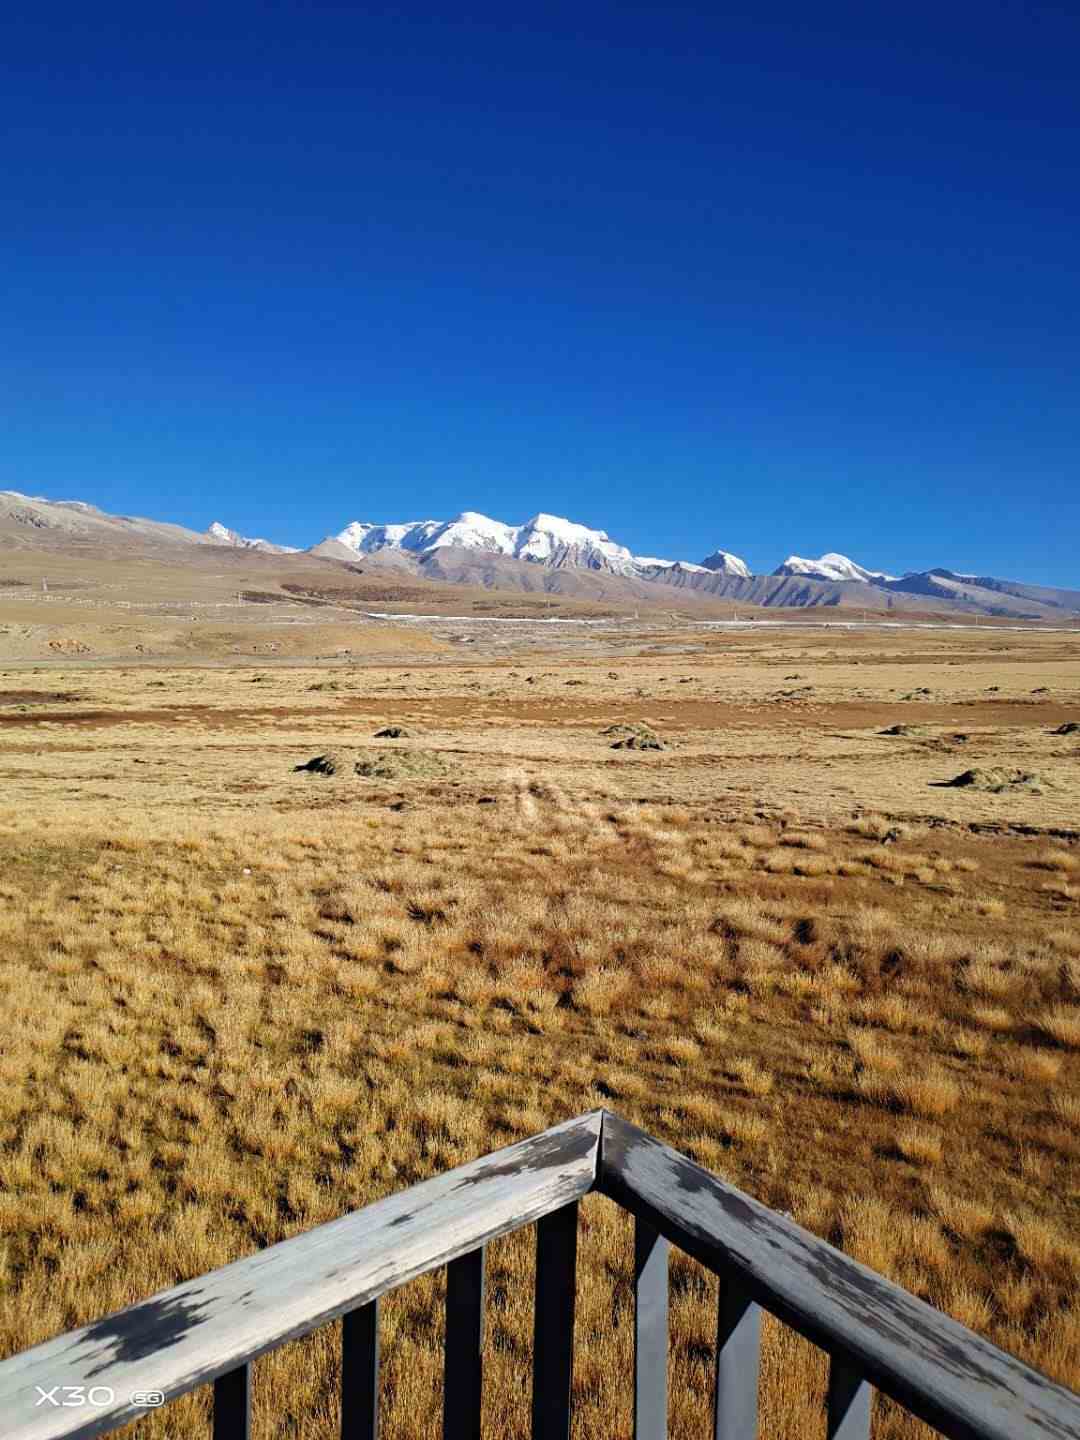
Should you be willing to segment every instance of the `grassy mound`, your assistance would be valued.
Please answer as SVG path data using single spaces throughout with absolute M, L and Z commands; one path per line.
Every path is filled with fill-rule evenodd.
M 367 751 L 355 764 L 355 773 L 363 778 L 392 780 L 434 778 L 440 777 L 447 773 L 447 765 L 436 752 L 414 750 Z
M 440 756 L 433 752 L 401 750 L 359 750 L 329 749 L 294 767 L 293 771 L 322 776 L 348 777 L 353 775 L 368 779 L 402 780 L 440 777 L 447 772 L 447 766 Z
M 664 750 L 668 748 L 664 741 L 649 726 L 642 723 L 618 723 L 607 727 L 600 733 L 606 737 L 612 737 L 610 748 L 617 749 L 644 750 Z
M 980 791 L 995 794 L 1021 790 L 1041 794 L 1046 783 L 1041 776 L 1034 772 L 1000 768 L 970 769 L 944 784 L 951 788 L 970 788 Z
M 294 772 L 303 772 L 325 776 L 330 776 L 348 773 L 353 763 L 352 757 L 344 752 L 336 750 L 329 750 L 313 757 L 306 762 L 294 766 Z

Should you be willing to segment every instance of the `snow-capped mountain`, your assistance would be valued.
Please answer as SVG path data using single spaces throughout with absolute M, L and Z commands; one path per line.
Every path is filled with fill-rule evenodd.
M 708 567 L 685 561 L 675 561 L 650 557 L 635 557 L 635 563 L 640 571 L 662 572 L 699 573 L 705 574 L 710 573 Z
M 392 524 L 353 523 L 338 535 L 304 551 L 298 563 L 346 563 L 352 571 L 377 571 L 380 585 L 429 581 L 615 601 L 660 602 L 664 591 L 678 590 L 681 601 L 728 599 L 740 605 L 783 608 L 850 607 L 866 611 L 977 614 L 1051 621 L 1080 616 L 1080 590 L 1034 584 L 941 567 L 892 577 L 832 551 L 814 560 L 792 555 L 772 575 L 754 574 L 740 557 L 719 548 L 699 563 L 634 554 L 603 531 L 544 513 L 516 526 L 468 510 L 450 521 L 426 520 Z M 298 555 L 297 549 L 242 535 L 217 521 L 202 533 L 163 521 L 108 513 L 83 500 L 55 500 L 11 490 L 0 490 L 0 550 L 112 555 L 138 551 L 153 559 L 195 558 L 213 547 L 228 548 L 271 570 L 276 557 Z M 372 557 L 361 566 L 357 557 Z
M 701 568 L 715 573 L 743 578 L 750 578 L 752 573 L 746 563 L 740 556 L 718 549 L 701 562 Z
M 896 578 L 885 573 L 867 569 L 844 555 L 834 552 L 829 552 L 816 559 L 811 559 L 791 555 L 771 573 L 776 576 L 801 576 L 837 582 L 854 581 L 869 583 L 892 580 Z
M 557 568 L 573 567 L 638 577 L 655 568 L 665 568 L 686 563 L 647 557 L 635 557 L 629 549 L 612 540 L 604 531 L 591 529 L 566 519 L 541 513 L 518 525 L 508 524 L 469 510 L 450 521 L 429 520 L 379 525 L 366 522 L 352 522 L 333 539 L 360 555 L 391 549 L 423 556 L 448 547 L 482 551 Z
M 449 545 L 504 554 L 512 554 L 514 528 L 474 512 L 465 512 L 452 521 L 427 520 L 384 524 L 354 521 L 333 539 L 360 554 L 371 554 L 385 549 L 400 550 L 415 554 L 423 554 Z
M 297 547 L 282 546 L 261 538 L 252 538 L 246 537 L 214 520 L 205 533 L 205 538 L 211 543 L 229 546 L 234 548 L 258 550 L 276 554 L 299 553 Z

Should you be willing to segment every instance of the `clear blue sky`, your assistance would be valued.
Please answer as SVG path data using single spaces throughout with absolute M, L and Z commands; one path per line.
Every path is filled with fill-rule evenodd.
M 285 542 L 308 545 L 353 519 L 442 518 L 471 507 L 514 522 L 542 509 L 600 526 L 638 551 L 696 559 L 718 545 L 743 554 L 756 570 L 830 547 L 894 571 L 937 564 L 1078 586 L 1080 578 L 1080 4 L 913 1 L 725 4 L 289 3 L 17 3 L 5 14 L 0 51 L 0 485 L 203 526 L 213 519 Z

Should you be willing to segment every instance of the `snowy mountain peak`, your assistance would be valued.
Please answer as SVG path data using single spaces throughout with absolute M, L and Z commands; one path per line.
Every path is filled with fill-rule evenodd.
M 636 561 L 628 549 L 612 541 L 605 532 L 541 512 L 519 525 L 510 525 L 477 512 L 465 511 L 449 522 L 429 520 L 377 525 L 366 522 L 353 522 L 333 538 L 360 554 L 386 549 L 401 550 L 422 555 L 450 546 L 493 553 L 558 567 L 573 566 L 630 574 L 636 573 Z
M 247 538 L 225 526 L 221 522 L 213 521 L 205 533 L 207 539 L 210 543 L 224 545 L 239 549 L 250 549 L 279 554 L 290 553 L 298 553 L 296 547 L 281 546 L 261 538 Z
M 751 578 L 752 573 L 746 563 L 740 556 L 718 549 L 701 562 L 702 568 L 717 573 L 746 579 Z
M 608 541 L 609 537 L 605 531 L 592 529 L 579 523 L 542 512 L 540 512 L 520 526 L 520 530 L 540 531 L 570 543 L 586 540 Z
M 423 548 L 430 549 L 452 546 L 489 551 L 494 553 L 513 554 L 514 528 L 477 512 L 464 512 L 455 519 L 438 525 L 438 531 Z
M 540 513 L 518 528 L 514 553 L 518 557 L 558 566 L 567 565 L 629 574 L 635 571 L 635 558 L 627 548 L 611 541 L 606 532 L 593 529 L 560 517 Z
M 867 583 L 895 578 L 883 572 L 874 571 L 862 566 L 838 552 L 828 552 L 816 559 L 812 559 L 791 555 L 772 573 L 777 576 L 799 576 L 835 582 L 852 581 Z

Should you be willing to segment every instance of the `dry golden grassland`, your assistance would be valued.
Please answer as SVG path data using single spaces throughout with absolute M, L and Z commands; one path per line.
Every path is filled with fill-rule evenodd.
M 878 738 L 882 718 L 911 720 L 920 702 L 895 702 L 898 661 L 862 661 L 854 697 L 844 655 L 792 654 L 778 642 L 777 657 L 620 658 L 604 691 L 605 670 L 557 661 L 419 670 L 219 672 L 76 672 L 7 676 L 0 684 L 88 697 L 30 702 L 0 734 L 7 809 L 0 814 L 0 1354 L 17 1350 L 599 1104 L 612 1107 L 1058 1379 L 1080 1388 L 1080 842 L 1060 820 L 1076 792 L 1077 742 L 1046 733 L 1080 696 L 1060 655 L 999 665 L 1008 724 L 979 699 L 995 661 L 989 649 L 945 692 L 947 654 L 912 662 L 943 692 L 923 740 Z M 602 1440 L 630 1435 L 631 1235 L 628 1219 L 598 1196 L 582 1205 L 574 1435 Z M 386 1440 L 439 1435 L 442 1277 L 431 1276 L 385 1301 L 383 1393 Z M 489 1249 L 486 1435 L 527 1434 L 532 1234 Z M 327 1437 L 335 1420 L 335 1326 L 256 1365 L 256 1433 Z M 707 1434 L 716 1283 L 681 1256 L 673 1261 L 671 1431 L 676 1440 Z M 821 1436 L 824 1362 L 810 1346 L 769 1322 L 762 1365 L 764 1436 Z M 404 752 L 437 757 L 442 775 L 398 779 L 295 774 L 292 767 L 329 745 L 368 748 L 378 722 L 405 718 Z M 963 721 L 984 764 L 1034 754 L 1054 788 L 1040 795 L 967 795 L 929 785 L 963 767 L 943 745 Z M 610 752 L 600 727 L 642 713 L 674 743 L 663 753 Z M 204 1434 L 209 1397 L 199 1393 L 141 1422 L 149 1435 Z M 879 1400 L 874 1434 L 894 1440 L 930 1433 Z M 771 697 L 795 667 L 815 685 L 816 709 Z M 1020 705 L 1045 672 L 1055 681 L 1052 703 Z M 854 726 L 855 704 L 878 711 Z

